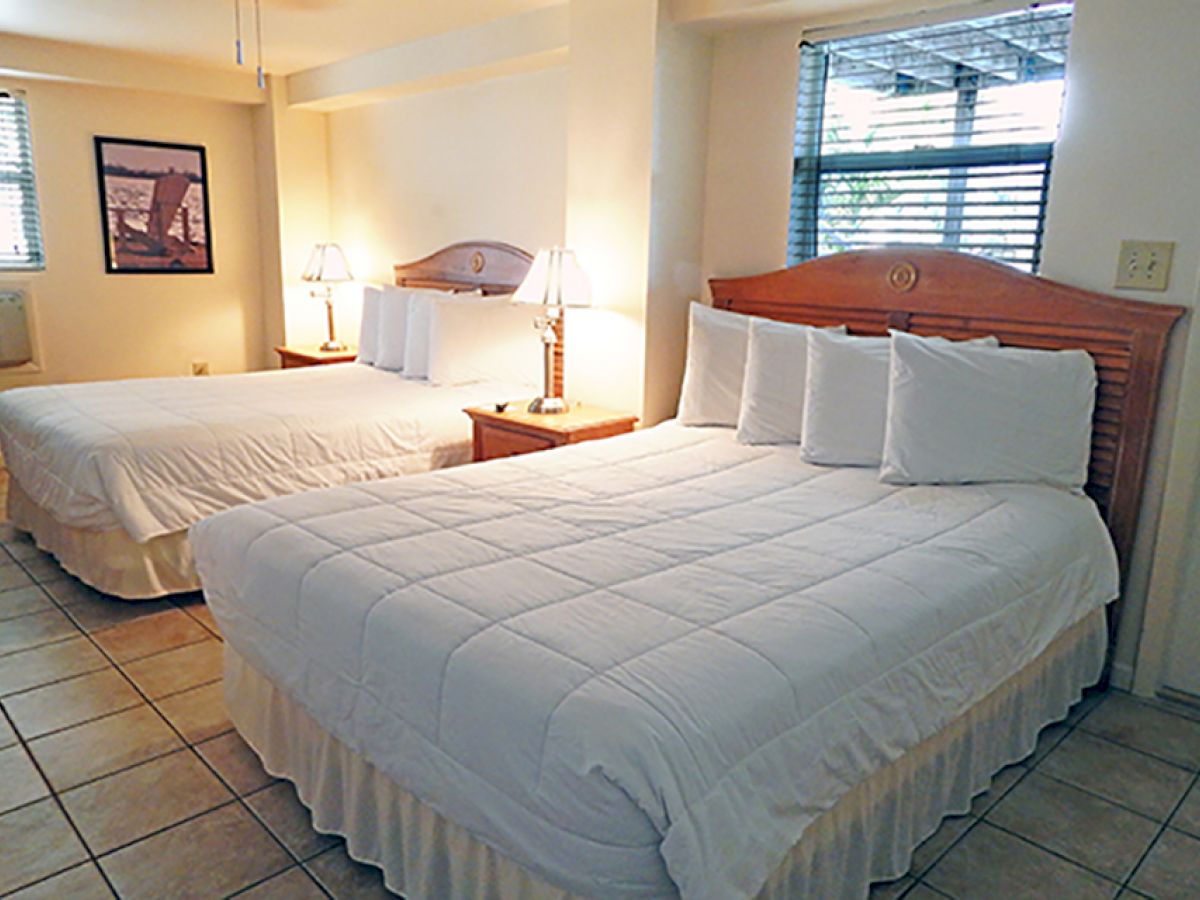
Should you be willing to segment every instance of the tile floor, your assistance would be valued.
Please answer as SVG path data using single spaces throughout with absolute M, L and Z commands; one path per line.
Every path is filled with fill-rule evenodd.
M 198 595 L 137 605 L 112 600 L 79 584 L 5 524 L 0 525 L 0 895 L 23 898 L 162 897 L 348 898 L 387 896 L 377 869 L 350 861 L 339 839 L 317 834 L 289 784 L 271 779 L 229 724 L 220 692 L 220 634 Z M 966 816 L 951 818 L 916 852 L 910 875 L 872 890 L 874 900 L 950 898 L 1200 898 L 1200 718 L 1114 693 L 1092 693 L 1074 709 L 1066 723 L 1047 727 L 1032 757 L 1003 771 Z

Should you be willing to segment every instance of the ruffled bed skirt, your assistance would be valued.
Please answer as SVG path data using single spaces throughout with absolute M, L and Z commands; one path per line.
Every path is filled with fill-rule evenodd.
M 1098 610 L 1059 636 L 1037 660 L 937 734 L 855 787 L 812 824 L 757 895 L 764 900 L 793 900 L 800 897 L 864 899 L 872 882 L 898 878 L 910 869 L 912 851 L 937 829 L 944 815 L 967 813 L 973 797 L 988 788 L 996 771 L 1031 754 L 1041 728 L 1062 718 L 1101 673 L 1106 642 L 1104 610 Z M 225 689 L 232 720 L 271 774 L 293 780 L 319 831 L 343 835 L 351 857 L 381 867 L 388 887 L 412 900 L 459 898 L 466 900 L 560 900 L 573 896 L 548 884 L 417 799 L 327 733 L 301 707 L 225 645 Z M 674 889 L 664 885 L 664 897 L 678 896 Z
M 98 590 L 127 600 L 150 599 L 169 594 L 199 590 L 200 586 L 186 530 L 156 537 L 145 543 L 137 543 L 121 528 L 104 531 L 91 531 L 62 524 L 27 496 L 16 480 L 10 478 L 7 499 L 8 520 L 18 529 L 30 533 L 39 548 L 54 555 L 64 569 Z

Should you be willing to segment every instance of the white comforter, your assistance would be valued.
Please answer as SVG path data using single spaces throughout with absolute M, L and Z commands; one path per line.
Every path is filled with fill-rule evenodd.
M 208 378 L 165 378 L 21 388 L 0 393 L 0 446 L 6 464 L 26 494 L 63 525 L 98 531 L 122 528 L 137 542 L 186 528 L 205 516 L 242 503 L 347 482 L 407 474 L 464 462 L 470 459 L 470 422 L 462 412 L 463 406 L 528 394 L 528 388 L 482 384 L 459 387 L 436 387 L 366 365 L 351 363 Z
M 1117 595 L 1116 557 L 1096 510 L 1087 498 L 1037 486 L 897 487 L 880 484 L 873 470 L 818 468 L 801 463 L 795 449 L 738 446 L 728 430 L 664 426 L 636 434 L 488 464 L 295 496 L 233 510 L 197 524 L 190 532 L 203 585 L 225 636 L 242 657 L 306 708 L 329 732 L 451 819 L 557 885 L 590 896 L 731 898 L 753 895 L 813 820 L 860 780 L 937 731 L 1038 655 L 1058 633 Z

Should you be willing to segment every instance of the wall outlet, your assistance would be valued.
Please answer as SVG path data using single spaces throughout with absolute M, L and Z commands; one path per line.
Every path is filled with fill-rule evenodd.
M 1115 288 L 1137 289 L 1149 291 L 1167 291 L 1174 242 L 1159 242 L 1126 240 L 1121 242 L 1117 275 L 1114 284 Z
M 191 363 L 191 374 L 194 376 L 207 376 L 211 374 L 208 361 L 204 360 L 193 360 Z

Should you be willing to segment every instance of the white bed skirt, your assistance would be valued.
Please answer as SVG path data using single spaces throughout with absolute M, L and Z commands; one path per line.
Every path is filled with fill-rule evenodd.
M 169 594 L 199 590 L 200 585 L 186 531 L 172 532 L 139 544 L 121 528 L 104 531 L 91 531 L 62 524 L 30 498 L 15 479 L 10 478 L 7 499 L 7 518 L 15 527 L 30 534 L 39 548 L 54 555 L 63 569 L 99 590 L 126 600 L 152 599 Z
M 987 789 L 996 771 L 1031 754 L 1041 728 L 1064 717 L 1088 686 L 1100 679 L 1106 644 L 1105 612 L 1099 609 L 1061 635 L 1035 661 L 943 730 L 854 788 L 813 823 L 757 896 L 766 900 L 807 897 L 863 899 L 871 882 L 895 879 L 910 870 L 912 851 L 937 829 L 944 815 L 968 812 L 973 796 Z M 466 900 L 559 900 L 573 896 L 550 885 L 421 802 L 323 730 L 308 713 L 225 644 L 225 690 L 232 720 L 271 774 L 293 780 L 319 831 L 343 835 L 351 857 L 381 867 L 388 887 L 412 900 L 459 898 Z

